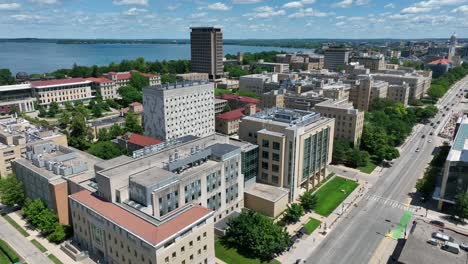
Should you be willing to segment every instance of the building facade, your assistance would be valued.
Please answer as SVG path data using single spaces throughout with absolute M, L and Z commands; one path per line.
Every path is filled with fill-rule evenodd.
M 274 108 L 272 107 L 284 108 L 285 106 L 284 100 L 285 96 L 285 94 L 280 90 L 274 90 L 269 92 L 262 94 L 261 102 L 261 106 L 264 108 Z
M 259 182 L 288 189 L 291 202 L 299 198 L 301 188 L 308 190 L 324 179 L 327 173 L 327 166 L 331 160 L 334 132 L 334 119 L 327 118 L 312 112 L 288 109 L 267 109 L 252 116 L 244 117 L 240 123 L 239 138 L 259 146 L 259 170 L 257 179 Z
M 373 101 L 378 98 L 386 98 L 387 96 L 389 83 L 382 81 L 375 81 L 372 77 L 368 77 L 370 78 L 361 79 L 358 85 L 353 85 L 350 90 L 349 99 L 353 104 L 354 108 L 358 109 L 362 111 L 368 111 L 371 109 Z
M 371 70 L 369 71 L 378 71 L 383 70 L 386 68 L 385 63 L 385 57 L 381 54 L 377 55 L 365 56 L 361 56 L 356 59 L 359 64 L 364 66 L 366 68 Z
M 224 67 L 223 66 L 223 34 L 220 27 L 192 27 L 190 36 L 191 42 L 191 57 L 192 71 L 200 73 L 208 73 L 210 79 L 219 79 L 223 74 Z
M 214 87 L 212 83 L 204 82 L 193 82 L 189 83 L 179 83 L 145 87 L 143 91 L 144 119 L 145 132 L 148 136 L 160 139 L 164 141 L 171 140 L 187 135 L 202 137 L 210 135 L 215 132 L 215 108 Z
M 254 74 L 242 76 L 239 79 L 239 90 L 243 92 L 254 92 L 257 96 L 261 96 L 264 93 L 269 91 L 279 89 L 278 77 L 278 73 L 269 73 L 267 74 Z M 272 83 L 274 85 L 268 85 Z
M 339 66 L 343 67 L 348 64 L 349 60 L 349 50 L 345 48 L 329 48 L 324 51 L 324 68 L 326 69 L 335 71 Z
M 431 82 L 432 78 L 432 72 L 420 72 L 401 74 L 388 74 L 382 73 L 376 74 L 372 74 L 372 78 L 375 80 L 379 80 L 387 82 L 391 85 L 401 85 L 406 82 L 410 87 L 409 98 L 411 100 L 421 99 L 425 94 L 430 87 Z
M 43 81 L 37 81 L 31 82 L 31 86 L 32 86 L 36 95 L 38 104 L 42 106 L 47 108 L 53 101 L 59 104 L 63 104 L 66 102 L 82 101 L 85 103 L 89 102 L 90 100 L 94 98 L 92 91 L 91 84 L 92 82 L 83 78 L 72 78 L 68 79 L 64 79 Z
M 406 83 L 401 84 L 403 85 L 389 85 L 387 98 L 403 104 L 403 105 L 407 106 L 409 102 L 409 96 L 410 88 L 408 84 Z

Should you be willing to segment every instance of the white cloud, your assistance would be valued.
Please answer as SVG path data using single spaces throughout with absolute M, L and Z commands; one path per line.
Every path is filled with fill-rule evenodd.
M 457 12 L 461 13 L 465 13 L 468 14 L 468 5 L 464 5 L 460 6 L 456 8 L 453 11 L 452 9 L 452 13 L 457 13 Z
M 190 15 L 190 18 L 194 19 L 206 17 L 207 15 L 207 13 L 206 12 L 202 12 L 200 13 L 195 13 Z
M 386 9 L 392 9 L 396 7 L 395 4 L 391 3 L 388 4 L 383 7 Z
M 149 0 L 114 0 L 111 2 L 115 5 L 135 5 L 148 6 L 149 2 Z
M 148 10 L 144 9 L 137 8 L 133 7 L 134 8 L 131 8 L 124 12 L 124 14 L 130 16 L 137 15 L 143 13 L 148 12 Z
M 217 2 L 212 4 L 205 6 L 207 7 L 201 7 L 198 9 L 204 9 L 220 11 L 227 11 L 231 9 L 231 6 L 227 6 L 226 4 L 219 2 Z
M 233 0 L 232 2 L 235 4 L 253 4 L 262 2 L 262 0 Z
M 269 6 L 259 6 L 261 7 L 254 8 L 252 13 L 248 13 L 243 16 L 245 16 L 253 18 L 268 18 L 276 16 L 281 16 L 285 15 L 286 12 L 283 10 L 277 10 L 277 11 L 273 8 Z
M 444 6 L 448 6 L 460 4 L 468 2 L 468 0 L 426 0 L 428 1 L 424 1 L 418 2 L 404 9 L 400 12 L 405 13 L 409 13 L 413 14 L 418 13 L 424 13 L 439 9 Z
M 342 0 L 344 1 L 337 2 L 332 5 L 333 7 L 342 8 L 346 8 L 350 7 L 353 3 L 353 0 Z
M 339 26 L 343 26 L 347 23 L 343 21 L 339 22 L 338 22 L 334 25 Z
M 5 3 L 1 4 L 0 2 L 0 11 L 9 10 L 16 10 L 20 8 L 21 6 L 21 4 L 17 3 Z
M 32 2 L 40 4 L 55 4 L 59 3 L 59 0 L 29 0 Z
M 300 8 L 305 6 L 303 5 L 311 4 L 315 3 L 315 0 L 303 0 L 299 1 L 295 1 L 289 2 L 283 5 L 282 7 L 285 8 Z
M 36 15 L 19 14 L 15 15 L 9 16 L 13 19 L 17 21 L 34 21 L 45 20 L 45 17 L 44 17 L 37 15 Z
M 303 9 L 300 9 L 299 11 L 288 16 L 290 18 L 294 18 L 311 17 L 325 17 L 333 14 L 331 13 L 321 12 L 315 9 L 311 8 L 307 8 Z
M 356 5 L 366 5 L 370 3 L 370 0 L 356 0 Z
M 166 9 L 170 11 L 174 11 L 178 9 L 181 5 L 182 4 L 175 4 L 171 5 L 168 5 Z

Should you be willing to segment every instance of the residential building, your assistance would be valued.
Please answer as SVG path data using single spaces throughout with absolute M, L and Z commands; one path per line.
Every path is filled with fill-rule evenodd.
M 346 99 L 339 100 L 330 100 L 320 103 L 316 104 L 314 107 L 314 111 L 321 114 L 322 116 L 335 119 L 335 127 L 334 134 L 335 138 L 342 139 L 351 142 L 356 146 L 357 146 L 359 142 L 362 135 L 363 128 L 364 122 L 364 112 L 354 108 L 352 104 Z
M 361 65 L 373 72 L 376 71 L 383 70 L 386 68 L 385 63 L 385 57 L 381 54 L 377 54 L 379 55 L 374 55 L 360 56 L 356 58 L 356 61 Z
M 284 63 L 264 62 L 263 60 L 259 60 L 257 63 L 257 65 L 263 67 L 261 68 L 265 68 L 268 72 L 283 73 L 289 73 L 289 64 L 285 63 Z
M 261 96 L 264 93 L 269 91 L 279 89 L 278 77 L 278 73 L 265 73 L 263 74 L 254 74 L 242 76 L 239 79 L 239 90 L 243 92 L 254 92 L 257 96 Z
M 349 50 L 345 48 L 329 48 L 325 50 L 324 51 L 324 68 L 326 69 L 335 71 L 339 66 L 343 67 L 348 64 L 349 60 Z
M 231 109 L 243 108 L 244 107 L 248 105 L 259 105 L 260 101 L 261 100 L 252 97 L 244 96 L 240 96 L 232 94 L 225 94 L 221 96 L 221 99 L 226 100 Z
M 239 211 L 243 206 L 243 192 L 244 180 L 241 170 L 241 149 L 236 146 L 229 144 L 229 139 L 224 136 L 214 134 L 207 137 L 199 138 L 192 136 L 186 136 L 173 141 L 161 144 L 161 149 L 158 145 L 151 151 L 138 158 L 127 161 L 113 160 L 106 161 L 106 168 L 96 170 L 96 181 L 98 185 L 99 196 L 110 202 L 124 204 L 132 207 L 137 210 L 157 218 L 169 215 L 175 210 L 188 204 L 198 204 L 214 211 L 215 222 L 235 211 Z M 139 157 L 136 150 L 133 155 Z M 144 148 L 140 151 L 145 152 Z
M 453 63 L 452 61 L 447 59 L 442 58 L 430 62 L 425 65 L 425 68 L 431 70 L 433 74 L 433 77 L 436 78 L 446 73 L 453 67 Z
M 375 99 L 380 98 L 387 98 L 388 88 L 389 84 L 387 82 L 374 80 L 371 76 L 365 79 L 361 79 L 358 85 L 352 86 L 350 92 L 349 97 L 349 101 L 351 101 L 356 109 L 363 111 L 368 111 L 371 109 L 372 103 Z
M 328 98 L 335 100 L 340 100 L 344 99 L 348 100 L 351 87 L 351 85 L 342 83 L 334 83 L 336 84 L 332 84 L 324 85 L 322 89 L 323 97 Z
M 145 134 L 151 137 L 157 138 L 164 141 L 171 140 L 188 135 L 192 135 L 202 137 L 210 135 L 215 132 L 215 108 L 214 87 L 212 83 L 204 82 L 192 82 L 188 83 L 183 83 L 167 84 L 145 87 L 143 91 L 144 117 Z
M 47 108 L 53 101 L 59 104 L 63 104 L 66 102 L 82 101 L 85 103 L 89 102 L 90 100 L 94 98 L 92 91 L 91 84 L 92 82 L 83 78 L 71 78 L 67 79 L 62 79 L 42 81 L 35 81 L 31 82 L 31 86 L 32 86 L 37 98 L 37 103 L 42 106 Z
M 444 165 L 442 180 L 440 186 L 436 187 L 433 197 L 434 199 L 438 200 L 438 209 L 441 210 L 446 206 L 455 204 L 456 196 L 459 194 L 468 192 L 468 180 L 466 176 L 468 175 L 468 117 L 464 116 L 458 121 L 457 128 L 454 139 Z
M 13 173 L 13 161 L 19 158 L 26 153 L 26 145 L 42 140 L 50 140 L 60 145 L 67 146 L 67 137 L 63 134 L 53 130 L 49 130 L 46 128 L 39 127 L 21 118 L 13 118 L 0 121 L 0 178 L 4 178 Z
M 324 117 L 317 113 L 290 109 L 267 109 L 254 115 L 244 117 L 241 121 L 239 129 L 239 138 L 259 146 L 259 170 L 257 181 L 267 184 L 288 189 L 290 202 L 298 199 L 302 189 L 309 190 L 324 179 L 327 174 L 327 166 L 331 160 L 334 132 L 334 119 Z
M 285 63 L 289 64 L 291 69 L 296 70 L 304 70 L 306 71 L 315 69 L 319 69 L 323 68 L 324 60 L 323 55 L 312 54 L 306 53 L 291 53 L 287 54 L 280 54 L 276 55 L 275 60 L 278 63 Z
M 387 82 L 391 85 L 401 85 L 406 82 L 410 87 L 409 99 L 414 100 L 421 99 L 425 94 L 430 87 L 432 78 L 432 74 L 431 70 L 426 72 L 401 73 L 388 74 L 384 73 L 371 74 L 373 79 Z
M 189 72 L 191 73 L 177 74 L 176 75 L 177 79 L 180 79 L 186 81 L 208 81 L 209 79 L 209 74 L 207 73 Z
M 408 84 L 406 83 L 401 84 L 403 85 L 389 85 L 388 87 L 388 91 L 387 98 L 401 103 L 406 106 L 408 105 L 409 101 L 409 96 L 410 88 Z
M 223 64 L 223 34 L 220 27 L 191 27 L 191 60 L 192 70 L 195 72 L 204 73 L 208 73 L 210 79 L 219 79 L 223 74 L 224 67 Z
M 225 108 L 228 103 L 228 101 L 224 99 L 215 98 L 215 115 L 219 114 L 223 112 Z
M 251 115 L 256 113 L 257 111 L 256 105 L 247 105 L 243 108 L 240 108 L 227 112 L 216 115 L 215 120 L 215 127 L 217 132 L 227 135 L 232 135 L 237 133 L 239 126 L 240 121 L 242 117 Z
M 195 204 L 189 204 L 164 217 L 152 217 L 131 207 L 116 203 L 99 196 L 99 192 L 91 192 L 86 189 L 70 196 L 70 208 L 74 231 L 73 240 L 83 250 L 87 251 L 92 259 L 99 263 L 116 263 L 121 264 L 136 263 L 155 264 L 178 263 L 215 263 L 214 248 L 214 237 L 212 212 L 208 209 Z
M 94 174 L 92 167 L 97 163 L 103 161 L 95 157 L 77 150 L 62 146 L 50 141 L 40 141 L 27 146 L 24 158 L 15 159 L 13 166 L 16 176 L 23 184 L 26 196 L 32 200 L 37 199 L 41 199 L 49 209 L 53 210 L 57 214 L 59 223 L 69 225 L 69 212 L 68 195 L 84 189 L 94 190 Z
M 264 108 L 272 108 L 276 107 L 280 108 L 284 108 L 285 106 L 284 99 L 285 101 L 285 95 L 283 91 L 281 90 L 275 90 L 265 93 L 262 94 L 261 102 L 261 106 Z

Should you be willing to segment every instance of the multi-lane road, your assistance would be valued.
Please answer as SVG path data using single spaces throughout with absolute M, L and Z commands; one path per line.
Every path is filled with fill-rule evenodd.
M 369 263 L 387 233 L 395 227 L 403 214 L 404 208 L 397 203 L 405 204 L 410 201 L 409 194 L 414 187 L 417 180 L 431 159 L 438 140 L 428 140 L 435 137 L 450 116 L 440 113 L 431 121 L 438 126 L 434 129 L 431 125 L 420 126 L 401 149 L 401 155 L 391 168 L 385 169 L 368 193 L 368 197 L 379 197 L 379 199 L 362 199 L 356 208 L 352 209 L 344 220 L 339 223 L 315 249 L 307 259 L 307 263 L 332 264 L 354 264 Z M 440 110 L 447 106 L 452 108 L 452 104 L 457 104 L 461 101 L 457 96 L 459 89 L 468 89 L 468 76 L 453 86 L 446 96 L 440 100 L 438 106 Z M 386 263 L 388 259 L 379 259 L 374 263 Z M 429 136 L 430 132 L 434 132 L 434 136 Z

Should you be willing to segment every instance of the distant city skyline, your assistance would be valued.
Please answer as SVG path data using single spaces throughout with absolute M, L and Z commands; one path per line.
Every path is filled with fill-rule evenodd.
M 468 0 L 428 0 L 424 1 L 404 0 L 298 0 L 294 1 L 262 0 L 235 0 L 225 1 L 213 0 L 209 1 L 201 0 L 82 0 L 78 1 L 66 0 L 0 0 L 0 38 L 18 38 L 25 37 L 48 38 L 135 38 L 147 39 L 168 38 L 189 38 L 190 26 L 222 26 L 225 39 L 264 38 L 426 38 L 449 38 L 453 31 L 461 38 L 468 36 Z

